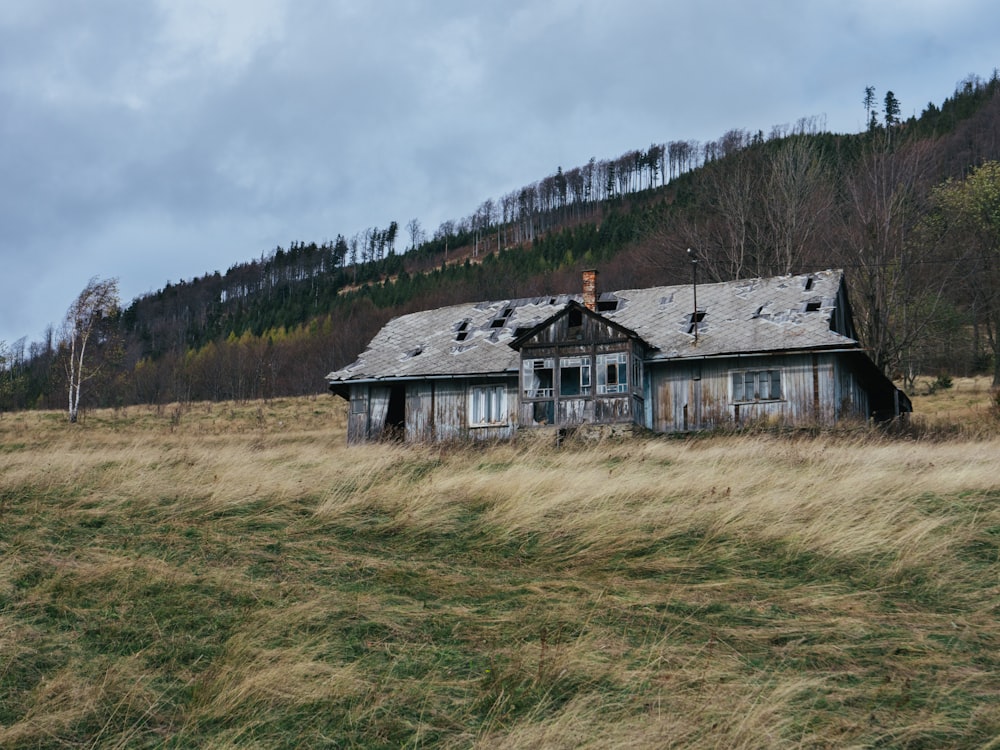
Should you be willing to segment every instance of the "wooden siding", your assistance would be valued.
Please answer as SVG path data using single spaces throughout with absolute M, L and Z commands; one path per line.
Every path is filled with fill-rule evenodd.
M 522 368 L 519 377 L 519 396 L 518 423 L 525 427 L 550 425 L 549 417 L 543 415 L 543 407 L 551 401 L 551 423 L 560 426 L 577 426 L 587 424 L 641 422 L 643 411 L 641 374 L 637 383 L 633 369 L 633 356 L 642 356 L 640 345 L 614 325 L 577 307 L 569 310 L 521 344 L 521 360 L 553 359 L 552 397 L 529 398 Z M 597 394 L 597 356 L 616 353 L 626 353 L 625 368 L 628 374 L 629 389 L 626 393 Z M 564 395 L 560 359 L 583 357 L 589 359 L 591 366 L 590 393 L 582 395 Z
M 847 409 L 854 413 L 856 403 L 863 400 L 857 384 L 848 373 L 838 372 L 833 354 L 793 354 L 768 356 L 730 358 L 697 362 L 674 362 L 648 366 L 651 423 L 645 425 L 656 432 L 676 432 L 705 429 L 728 424 L 746 424 L 763 420 L 790 424 L 831 425 Z M 757 371 L 781 371 L 781 395 L 775 399 L 734 401 L 732 390 L 733 372 Z
M 473 379 L 424 380 L 397 384 L 393 387 L 380 385 L 356 384 L 351 386 L 348 426 L 348 443 L 353 444 L 376 441 L 383 438 L 401 438 L 408 442 L 462 440 L 496 440 L 511 438 L 516 428 L 517 381 L 512 377 L 505 381 Z M 506 423 L 486 426 L 470 426 L 468 413 L 470 388 L 487 384 L 504 386 L 506 395 Z M 405 394 L 405 416 L 401 425 L 387 429 L 386 422 L 390 399 L 396 393 Z
M 842 361 L 837 361 L 835 365 L 837 378 L 837 419 L 847 418 L 868 419 L 872 411 L 867 390 L 861 384 L 855 372 Z
M 352 443 L 378 440 L 382 438 L 385 430 L 391 392 L 390 386 L 361 384 L 352 386 L 350 394 L 350 411 L 348 421 L 348 441 Z
M 368 397 L 369 387 L 365 385 L 351 385 L 350 390 L 347 438 L 349 444 L 364 442 L 368 439 Z
M 434 439 L 434 419 L 435 390 L 433 381 L 414 381 L 406 384 L 406 401 L 405 438 L 406 442 L 426 442 Z

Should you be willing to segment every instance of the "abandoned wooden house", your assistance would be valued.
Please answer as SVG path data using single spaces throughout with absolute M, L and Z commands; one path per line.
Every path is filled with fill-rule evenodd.
M 810 274 L 709 284 L 671 286 L 598 293 L 596 271 L 583 272 L 583 293 L 463 304 L 406 315 L 390 320 L 353 364 L 326 375 L 331 391 L 349 401 L 348 442 L 358 443 L 392 436 L 410 441 L 511 438 L 518 430 L 546 427 L 573 428 L 585 425 L 638 426 L 661 433 L 746 424 L 760 420 L 789 425 L 831 425 L 844 417 L 884 420 L 912 410 L 909 400 L 874 364 L 856 339 L 843 271 L 829 270 Z

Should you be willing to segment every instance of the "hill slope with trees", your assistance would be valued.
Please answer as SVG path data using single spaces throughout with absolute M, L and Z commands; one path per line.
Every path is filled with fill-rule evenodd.
M 173 284 L 136 299 L 111 315 L 90 354 L 103 366 L 82 397 L 82 407 L 181 401 L 261 398 L 321 392 L 324 374 L 351 361 L 386 320 L 399 314 L 462 301 L 527 296 L 577 290 L 581 268 L 598 267 L 605 289 L 685 282 L 691 277 L 685 249 L 694 248 L 710 281 L 842 267 L 847 271 L 855 316 L 863 341 L 882 370 L 912 386 L 918 373 L 967 374 L 998 371 L 1000 212 L 994 192 L 1000 175 L 1000 82 L 996 71 L 989 80 L 968 76 L 940 106 L 930 102 L 919 117 L 899 120 L 900 103 L 890 90 L 880 100 L 872 86 L 858 99 L 870 122 L 864 134 L 832 134 L 817 117 L 755 133 L 734 129 L 712 142 L 673 141 L 555 172 L 533 184 L 484 201 L 468 218 L 445 222 L 429 237 L 415 218 L 402 229 L 396 221 L 324 243 L 296 241 L 220 272 Z M 61 406 L 65 400 L 65 339 L 52 330 L 42 342 L 19 341 L 0 349 L 0 409 Z

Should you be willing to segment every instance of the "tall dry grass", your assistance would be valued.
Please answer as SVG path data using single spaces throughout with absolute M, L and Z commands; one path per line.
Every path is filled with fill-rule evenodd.
M 842 434 L 761 434 L 550 445 L 528 440 L 492 446 L 345 446 L 342 402 L 327 398 L 90 413 L 75 427 L 51 412 L 4 415 L 0 421 L 0 746 L 9 747 L 401 747 L 984 747 L 1000 734 L 1000 624 L 1000 490 L 996 463 L 1000 440 L 990 429 L 989 390 L 964 394 L 966 430 L 953 430 L 954 404 L 935 425 L 932 398 L 910 438 L 863 430 Z

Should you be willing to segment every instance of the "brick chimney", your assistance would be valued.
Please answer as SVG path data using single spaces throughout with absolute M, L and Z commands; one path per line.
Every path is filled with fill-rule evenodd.
M 597 286 L 597 280 L 598 272 L 595 270 L 585 270 L 582 274 L 583 298 L 583 303 L 585 307 L 592 311 L 596 311 L 598 295 Z

